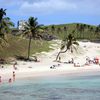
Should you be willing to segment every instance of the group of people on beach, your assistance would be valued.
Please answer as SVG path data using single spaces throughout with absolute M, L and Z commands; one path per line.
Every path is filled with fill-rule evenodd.
M 12 78 L 10 78 L 9 77 L 8 82 L 11 83 L 15 81 L 15 77 L 16 77 L 15 71 L 13 71 L 12 74 Z M 16 61 L 13 65 L 13 69 L 16 70 L 17 70 L 17 66 L 16 68 L 17 63 Z M 0 76 L 0 83 L 2 83 L 2 76 Z M 4 68 L 4 66 L 1 66 L 1 68 Z
M 85 64 L 81 65 L 80 65 L 78 62 L 76 66 L 74 62 L 74 67 L 75 67 L 88 66 L 91 64 L 100 65 L 99 58 L 95 57 L 92 59 L 90 57 L 86 57 L 86 61 Z
M 10 78 L 8 79 L 8 83 L 11 83 L 15 81 L 15 77 L 16 77 L 15 71 L 13 71 L 12 74 L 12 78 Z M 0 76 L 0 83 L 2 83 L 2 76 Z
M 82 66 L 79 62 L 75 62 L 74 59 L 75 58 L 72 58 L 66 62 L 64 62 L 62 63 L 69 64 L 73 64 L 74 66 L 75 67 L 87 66 L 85 65 L 89 66 L 91 64 L 93 64 L 100 65 L 99 58 L 97 57 L 92 58 L 94 59 L 90 59 L 90 57 L 86 57 L 86 61 Z M 53 69 L 58 65 L 53 65 L 49 68 Z M 60 56 L 58 62 L 61 63 L 61 58 Z M 59 63 L 58 66 L 60 65 Z

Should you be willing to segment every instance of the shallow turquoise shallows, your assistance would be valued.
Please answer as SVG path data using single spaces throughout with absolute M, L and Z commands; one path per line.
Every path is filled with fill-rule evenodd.
M 17 81 L 11 84 L 6 84 L 8 83 L 2 84 L 0 86 L 0 100 L 100 100 L 100 76 L 98 75 L 94 75 L 96 76 L 85 76 L 71 77 L 69 78 L 65 76 L 58 76 L 46 77 L 34 78 L 19 80 L 15 80 Z

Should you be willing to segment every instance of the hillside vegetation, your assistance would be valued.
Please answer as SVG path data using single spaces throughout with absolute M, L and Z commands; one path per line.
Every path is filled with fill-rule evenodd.
M 58 37 L 58 38 L 63 39 L 67 37 L 69 33 L 70 34 L 73 34 L 75 38 L 80 39 L 90 39 L 88 40 L 100 39 L 100 26 L 95 26 L 86 24 L 78 23 L 71 23 L 73 24 L 68 24 L 54 25 L 45 26 L 45 32 L 51 34 L 52 34 Z
M 26 57 L 27 56 L 28 48 L 27 50 L 28 46 L 28 41 L 30 40 L 26 39 L 24 39 L 17 37 L 19 36 L 8 35 L 7 38 L 8 36 L 7 43 L 8 41 L 8 46 L 5 45 L 3 48 L 0 48 L 0 58 L 8 59 L 14 57 L 18 56 L 22 56 Z M 49 42 L 42 40 L 32 40 L 31 49 L 31 55 L 37 52 L 45 51 L 49 51 L 50 50 L 49 47 Z
M 69 34 L 73 34 L 73 36 L 77 39 L 84 39 L 95 40 L 100 39 L 100 27 L 98 26 L 94 26 L 85 24 L 77 23 L 71 23 L 73 24 L 68 24 L 54 25 L 44 26 L 44 33 L 40 33 L 43 34 L 48 34 L 52 36 L 54 36 L 58 39 L 65 39 L 68 35 Z M 19 36 L 9 34 L 7 37 L 8 46 L 5 45 L 3 48 L 0 48 L 0 58 L 3 58 L 8 60 L 10 58 L 15 58 L 17 56 L 22 56 L 27 57 L 28 47 L 29 40 L 24 38 L 19 38 Z M 50 50 L 49 46 L 50 44 L 51 43 L 47 41 L 42 39 L 35 39 L 37 40 L 32 40 L 31 49 L 31 55 L 37 52 L 48 51 Z

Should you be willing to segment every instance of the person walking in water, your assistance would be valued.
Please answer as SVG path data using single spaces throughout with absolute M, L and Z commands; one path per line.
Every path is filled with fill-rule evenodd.
M 2 82 L 1 75 L 0 77 L 0 84 Z
M 11 77 L 8 81 L 10 84 L 12 81 Z
M 15 81 L 15 71 L 13 71 L 13 81 Z

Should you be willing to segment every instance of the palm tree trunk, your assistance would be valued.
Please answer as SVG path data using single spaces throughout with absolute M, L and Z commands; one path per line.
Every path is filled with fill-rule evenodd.
M 31 37 L 30 35 L 29 40 L 28 51 L 28 55 L 27 59 L 29 60 L 30 52 L 31 41 Z
M 58 58 L 61 52 L 59 52 L 56 58 L 56 62 Z
M 1 32 L 2 26 L 2 22 L 0 18 L 0 34 Z
M 56 58 L 56 62 L 58 58 L 60 54 L 60 53 L 64 53 L 67 52 L 68 49 L 65 49 L 67 50 L 60 52 L 62 51 L 59 52 Z

